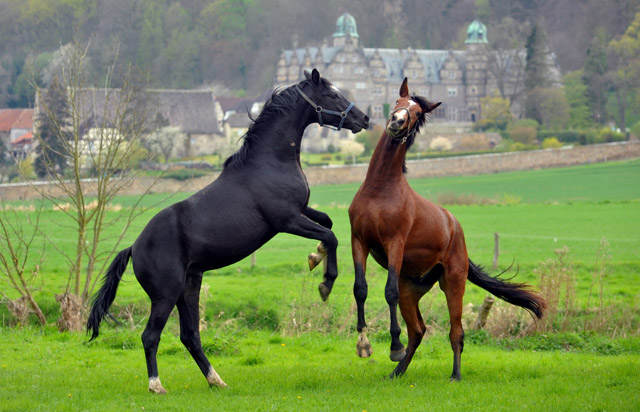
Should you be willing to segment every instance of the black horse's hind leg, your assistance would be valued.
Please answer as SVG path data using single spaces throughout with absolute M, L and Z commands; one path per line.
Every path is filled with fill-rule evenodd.
M 280 229 L 280 231 L 300 236 L 307 238 L 320 240 L 324 245 L 327 252 L 327 269 L 324 275 L 324 280 L 318 287 L 322 300 L 326 300 L 331 292 L 335 280 L 337 276 L 337 264 L 336 251 L 338 242 L 333 232 L 329 229 L 318 224 L 305 215 L 297 215 L 289 221 Z
M 333 222 L 327 214 L 309 207 L 307 207 L 304 212 L 307 217 L 313 221 L 328 229 L 331 229 L 333 225 Z M 324 271 L 326 273 L 326 263 L 325 259 L 327 255 L 327 252 L 322 242 L 317 245 L 317 253 L 312 253 L 308 255 L 308 259 L 309 269 L 312 270 L 318 265 L 325 260 Z
M 175 300 L 164 298 L 152 302 L 151 313 L 147 325 L 142 335 L 142 340 L 146 359 L 149 382 L 149 391 L 159 394 L 163 394 L 167 392 L 162 386 L 159 378 L 156 357 L 162 331 L 175 304 Z
M 180 338 L 211 386 L 215 385 L 221 387 L 227 386 L 222 380 L 211 365 L 202 348 L 199 330 L 199 296 L 202 277 L 202 273 L 188 274 L 186 279 L 185 288 L 177 303 L 180 319 Z

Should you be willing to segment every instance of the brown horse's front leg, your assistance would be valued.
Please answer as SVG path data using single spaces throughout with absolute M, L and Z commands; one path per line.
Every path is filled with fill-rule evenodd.
M 385 288 L 385 298 L 389 306 L 390 316 L 390 334 L 392 339 L 390 349 L 390 359 L 395 362 L 401 361 L 406 356 L 405 348 L 400 339 L 401 330 L 397 316 L 397 310 L 399 298 L 398 281 L 398 277 L 399 271 L 390 265 L 389 268 L 387 282 Z
M 366 273 L 366 261 L 368 254 L 368 250 L 359 239 L 352 237 L 352 254 L 354 263 L 355 275 L 353 291 L 356 302 L 357 310 L 357 330 L 359 334 L 356 347 L 357 355 L 364 358 L 372 356 L 372 349 L 370 343 L 367 337 L 367 327 L 365 319 L 364 305 L 368 294 L 368 287 L 365 275 Z

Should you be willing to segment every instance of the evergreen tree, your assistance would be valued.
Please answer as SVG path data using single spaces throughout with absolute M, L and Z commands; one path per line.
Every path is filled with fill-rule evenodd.
M 540 123 L 543 122 L 542 115 L 539 105 L 541 97 L 540 95 L 541 89 L 547 87 L 548 83 L 548 75 L 547 56 L 545 44 L 546 38 L 544 31 L 538 24 L 534 24 L 531 32 L 526 42 L 526 51 L 525 84 L 526 103 L 525 104 L 526 117 L 534 119 Z
M 602 123 L 606 120 L 605 115 L 605 105 L 607 98 L 607 92 L 610 83 L 607 77 L 608 68 L 607 43 L 607 33 L 603 28 L 599 28 L 593 37 L 589 46 L 584 67 L 583 77 L 586 85 L 593 119 L 598 123 Z
M 66 89 L 60 82 L 57 76 L 54 76 L 48 89 L 44 90 L 40 96 L 42 100 L 37 120 L 38 124 L 36 137 L 39 144 L 36 150 L 37 155 L 34 166 L 39 177 L 43 177 L 55 170 L 60 176 L 67 166 L 67 147 L 72 135 L 69 123 L 70 115 Z
M 583 70 L 567 73 L 563 78 L 566 98 L 569 106 L 569 128 L 584 129 L 593 126 L 593 121 L 591 115 L 591 110 L 589 106 L 588 88 L 584 81 L 584 77 Z

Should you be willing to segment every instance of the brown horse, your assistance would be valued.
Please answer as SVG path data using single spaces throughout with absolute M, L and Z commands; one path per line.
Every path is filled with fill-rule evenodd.
M 526 309 L 540 318 L 546 306 L 545 301 L 524 284 L 508 283 L 488 275 L 469 260 L 462 227 L 450 212 L 418 195 L 410 186 L 406 178 L 405 155 L 421 126 L 426 122 L 426 115 L 441 104 L 432 103 L 421 97 L 409 96 L 406 77 L 400 88 L 400 96 L 372 156 L 365 180 L 354 198 L 349 210 L 352 233 L 352 249 L 355 271 L 354 295 L 356 300 L 358 316 L 357 328 L 358 332 L 357 352 L 360 357 L 370 357 L 371 347 L 367 339 L 364 306 L 367 295 L 367 286 L 365 275 L 367 255 L 371 254 L 378 264 L 388 270 L 385 297 L 390 309 L 391 359 L 400 362 L 389 377 L 400 376 L 405 372 L 427 329 L 419 309 L 419 300 L 437 282 L 445 294 L 450 317 L 450 340 L 454 355 L 452 380 L 460 380 L 460 364 L 464 334 L 461 321 L 466 279 L 506 301 Z M 397 304 L 407 325 L 408 343 L 406 351 L 399 339 L 400 331 L 396 313 Z

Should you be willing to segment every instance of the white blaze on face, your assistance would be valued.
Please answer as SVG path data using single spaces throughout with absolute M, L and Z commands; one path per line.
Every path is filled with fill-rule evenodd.
M 336 87 L 332 85 L 330 86 L 331 90 L 332 90 L 337 93 L 341 93 L 341 91 Z

